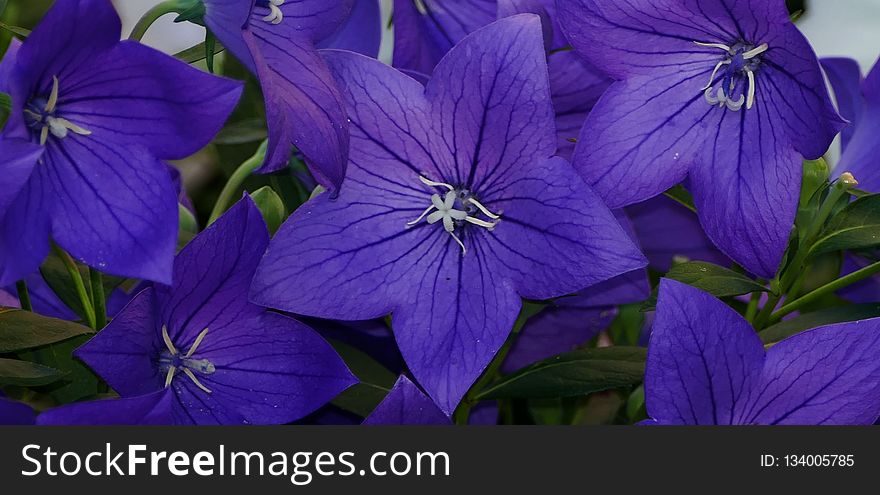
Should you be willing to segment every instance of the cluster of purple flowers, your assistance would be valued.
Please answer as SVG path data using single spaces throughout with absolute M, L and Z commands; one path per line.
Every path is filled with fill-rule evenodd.
M 867 191 L 879 191 L 880 68 L 863 78 L 850 60 L 819 61 L 779 0 L 394 0 L 392 65 L 377 61 L 384 24 L 377 0 L 187 0 L 181 19 L 199 23 L 259 81 L 269 132 L 260 173 L 285 172 L 296 153 L 320 187 L 271 237 L 259 207 L 248 194 L 177 252 L 179 206 L 187 201 L 167 160 L 186 158 L 213 141 L 243 94 L 241 82 L 215 76 L 132 40 L 120 41 L 120 21 L 109 0 L 58 0 L 24 41 L 14 40 L 0 63 L 0 89 L 12 102 L 0 136 L 0 284 L 0 306 L 26 306 L 14 286 L 29 287 L 34 311 L 62 319 L 77 319 L 38 274 L 51 249 L 104 274 L 140 281 L 106 311 L 112 320 L 73 353 L 119 397 L 60 404 L 36 414 L 21 402 L 0 396 L 0 423 L 81 424 L 285 424 L 309 417 L 363 379 L 325 327 L 334 321 L 373 321 L 402 360 L 393 366 L 396 383 L 365 419 L 364 424 L 447 424 L 476 403 L 477 386 L 592 342 L 618 315 L 618 308 L 657 299 L 652 325 L 631 344 L 648 346 L 643 378 L 646 424 L 872 424 L 880 413 L 880 318 L 811 327 L 765 344 L 759 336 L 783 295 L 797 295 L 785 270 L 805 261 L 790 243 L 810 235 L 792 231 L 805 203 L 801 197 L 804 160 L 820 159 L 842 129 L 844 150 L 839 171 L 853 172 Z M 740 267 L 728 273 L 758 288 L 725 294 L 675 281 L 671 273 L 683 258 Z M 744 317 L 719 297 L 753 293 Z M 543 312 L 525 321 L 524 302 L 542 302 Z M 693 199 L 662 195 L 682 183 Z M 838 105 L 832 103 L 822 66 L 833 87 Z

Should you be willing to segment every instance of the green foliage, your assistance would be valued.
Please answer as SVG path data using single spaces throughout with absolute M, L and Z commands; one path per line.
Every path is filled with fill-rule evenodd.
M 269 186 L 265 186 L 250 194 L 261 213 L 267 225 L 269 232 L 273 235 L 278 229 L 287 217 L 284 204 L 278 194 Z
M 477 399 L 534 398 L 574 397 L 600 391 L 637 385 L 643 378 L 646 355 L 646 349 L 639 347 L 614 346 L 579 350 L 564 354 L 536 363 L 504 377 L 498 381 L 486 387 L 477 394 Z
M 829 324 L 845 322 L 880 317 L 880 303 L 867 303 L 827 308 L 803 314 L 768 327 L 758 333 L 765 344 L 774 343 L 806 330 Z
M 767 291 L 767 288 L 747 276 L 729 269 L 707 262 L 693 261 L 674 265 L 665 276 L 665 277 L 688 284 L 705 291 L 717 297 L 725 297 Z M 642 310 L 649 310 L 656 307 L 657 289 L 643 306 Z
M 63 373 L 59 370 L 28 361 L 0 358 L 0 385 L 12 385 L 30 387 L 45 385 L 55 382 L 62 378 Z
M 91 329 L 82 325 L 64 320 L 42 316 L 33 312 L 8 308 L 0 308 L 0 353 L 10 353 L 56 343 L 71 338 L 92 333 Z
M 855 249 L 863 249 L 880 245 L 880 194 L 874 194 L 859 198 L 845 206 L 842 210 L 831 218 L 814 243 L 810 254 L 815 255 L 828 252 Z
M 342 393 L 333 400 L 332 404 L 342 409 L 362 417 L 367 417 L 383 399 L 393 387 L 397 377 L 381 364 L 365 353 L 345 343 L 330 339 L 331 344 L 343 359 L 360 382 Z

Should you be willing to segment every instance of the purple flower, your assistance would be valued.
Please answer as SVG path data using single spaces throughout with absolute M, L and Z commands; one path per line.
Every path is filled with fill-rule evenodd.
M 584 344 L 608 327 L 617 315 L 616 305 L 640 302 L 648 298 L 651 289 L 646 270 L 640 269 L 616 277 L 598 284 L 571 296 L 562 297 L 552 301 L 548 307 L 527 321 L 521 332 L 514 341 L 501 369 L 505 373 L 513 372 L 535 362 L 572 350 Z M 623 212 L 617 211 L 616 216 L 631 238 L 635 240 L 635 232 Z
M 263 92 L 269 131 L 269 145 L 265 161 L 258 171 L 271 172 L 286 167 L 294 145 L 303 154 L 311 172 L 320 183 L 335 192 L 341 184 L 345 175 L 348 145 L 348 127 L 341 97 L 326 66 L 315 47 L 316 43 L 334 35 L 351 12 L 355 0 L 231 0 L 203 0 L 205 8 L 204 23 L 229 51 L 259 77 Z
M 431 399 L 423 394 L 407 377 L 402 375 L 388 394 L 370 415 L 362 423 L 366 425 L 446 425 L 450 424 L 450 420 L 436 405 Z
M 541 16 L 546 48 L 548 52 L 548 66 L 558 137 L 558 155 L 568 159 L 573 151 L 575 142 L 586 116 L 611 83 L 610 79 L 600 73 L 575 52 L 566 49 L 568 44 L 558 26 L 555 3 L 551 0 L 432 0 L 422 1 L 419 8 L 413 0 L 395 0 L 393 16 L 395 29 L 394 66 L 402 70 L 429 75 L 443 56 L 467 34 L 497 19 L 521 13 L 533 13 Z
M 871 424 L 880 416 L 880 363 L 876 358 L 880 350 L 880 319 L 875 319 L 829 325 L 800 333 L 772 345 L 766 352 L 760 339 L 748 323 L 729 306 L 700 290 L 668 279 L 662 279 L 655 321 L 650 339 L 645 379 L 646 405 L 652 424 Z
M 136 42 L 120 41 L 120 21 L 108 0 L 58 0 L 21 47 L 14 43 L 0 65 L 0 91 L 10 92 L 13 102 L 10 117 L 0 136 L 0 155 L 4 159 L 0 188 L 0 286 L 5 286 L 34 272 L 48 252 L 50 237 L 80 261 L 109 273 L 170 283 L 177 232 L 177 210 L 173 186 L 165 165 L 160 160 L 186 157 L 206 145 L 221 127 L 242 92 L 240 83 L 211 76 Z
M 379 0 L 355 0 L 350 16 L 338 31 L 318 44 L 318 48 L 327 48 L 354 51 L 373 58 L 378 57 L 380 49 L 382 36 L 382 21 Z
M 758 276 L 774 275 L 785 250 L 796 212 L 803 158 L 816 159 L 824 154 L 843 122 L 831 104 L 815 54 L 801 33 L 791 23 L 783 0 L 632 0 L 623 4 L 614 0 L 574 0 L 558 3 L 561 24 L 574 48 L 597 68 L 617 79 L 590 114 L 582 130 L 572 164 L 612 207 L 621 207 L 653 197 L 688 178 L 703 227 L 715 244 L 731 258 Z
M 880 129 L 880 64 L 876 64 L 863 81 L 858 64 L 854 60 L 842 58 L 832 58 L 821 61 L 834 91 L 840 114 L 852 123 L 841 131 L 842 156 L 833 173 L 838 178 L 842 172 L 851 172 L 859 182 L 859 188 L 873 192 L 880 192 L 880 144 L 876 135 Z
M 39 422 L 46 424 L 94 423 L 101 424 L 164 423 L 185 424 L 270 424 L 291 422 L 317 409 L 356 381 L 340 358 L 322 338 L 306 326 L 290 318 L 263 310 L 247 301 L 247 291 L 257 265 L 270 238 L 260 213 L 249 197 L 244 199 L 189 243 L 176 258 L 174 286 L 155 285 L 140 292 L 104 330 L 74 353 L 121 395 L 123 399 L 76 404 L 52 410 L 40 416 Z
M 416 379 L 445 412 L 449 414 L 503 343 L 511 329 L 521 305 L 521 298 L 545 299 L 571 293 L 645 265 L 644 259 L 609 211 L 582 182 L 564 159 L 553 157 L 556 142 L 539 19 L 531 14 L 503 19 L 466 37 L 437 67 L 427 87 L 401 73 L 374 60 L 344 52 L 328 53 L 327 60 L 343 86 L 352 125 L 352 146 L 346 187 L 335 201 L 323 194 L 302 206 L 278 232 L 258 270 L 251 293 L 254 302 L 299 314 L 338 319 L 370 319 L 392 313 L 395 335 L 402 354 Z
M 35 422 L 36 415 L 31 407 L 23 403 L 5 398 L 0 391 L 0 425 L 31 425 Z
M 664 273 L 668 271 L 676 257 L 689 260 L 710 262 L 724 266 L 730 266 L 730 260 L 715 248 L 702 229 L 696 214 L 677 202 L 665 196 L 658 196 L 644 202 L 625 208 L 634 227 L 640 245 L 649 261 L 651 268 Z

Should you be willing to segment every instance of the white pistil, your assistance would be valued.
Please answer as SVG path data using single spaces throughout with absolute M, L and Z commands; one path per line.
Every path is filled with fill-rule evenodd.
M 499 220 L 501 215 L 495 214 L 470 195 L 468 191 L 459 191 L 451 184 L 433 181 L 423 176 L 419 176 L 419 180 L 424 184 L 430 187 L 438 187 L 448 189 L 442 199 L 440 194 L 433 194 L 430 198 L 432 204 L 427 208 L 414 220 L 407 223 L 408 227 L 416 225 L 427 216 L 427 224 L 434 224 L 442 221 L 444 230 L 451 235 L 462 250 L 462 256 L 467 253 L 466 247 L 455 232 L 456 226 L 461 226 L 463 222 L 491 230 L 496 226 L 497 222 L 483 220 L 469 215 L 465 210 L 455 208 L 456 202 L 460 200 L 461 208 L 467 208 L 470 204 L 492 220 Z
M 726 59 L 719 62 L 715 67 L 711 75 L 710 76 L 709 81 L 706 86 L 701 89 L 706 90 L 711 88 L 718 72 L 724 65 L 729 65 L 732 61 Z
M 195 360 L 191 358 L 198 348 L 208 333 L 208 327 L 201 331 L 188 351 L 183 356 L 180 361 L 182 365 L 180 369 L 198 388 L 210 394 L 212 391 L 200 382 L 196 375 L 192 371 L 191 367 L 195 367 L 201 374 L 211 374 L 215 372 L 215 367 L 208 359 Z M 178 356 L 179 352 L 174 345 L 168 333 L 167 326 L 162 325 L 162 338 L 172 358 Z M 177 366 L 171 364 L 167 372 L 165 382 L 165 389 L 170 386 L 178 370 Z
M 703 42 L 693 41 L 696 45 L 724 50 L 729 56 L 717 63 L 711 73 L 708 83 L 701 89 L 704 93 L 704 99 L 711 105 L 718 105 L 723 108 L 725 107 L 732 111 L 739 111 L 744 106 L 748 109 L 753 108 L 756 97 L 756 79 L 754 70 L 757 66 L 753 63 L 745 64 L 740 70 L 746 77 L 746 87 L 735 101 L 731 97 L 734 93 L 736 85 L 736 76 L 728 75 L 730 82 L 728 88 L 720 87 L 713 93 L 715 79 L 722 67 L 731 65 L 737 53 L 737 48 L 720 43 Z M 740 53 L 743 61 L 749 61 L 768 51 L 769 47 L 766 42 Z
M 264 21 L 269 22 L 274 25 L 280 24 L 283 20 L 283 13 L 280 9 L 279 6 L 283 5 L 285 0 L 269 0 L 268 8 L 270 9 L 270 13 L 261 19 Z
M 748 97 L 746 107 L 747 109 L 751 109 L 754 105 L 756 90 L 756 83 L 754 73 L 751 69 L 746 68 L 745 70 L 748 78 L 749 88 L 748 93 Z

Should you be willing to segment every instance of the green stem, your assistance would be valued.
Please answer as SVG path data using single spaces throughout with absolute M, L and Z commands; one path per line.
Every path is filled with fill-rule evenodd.
M 749 322 L 753 322 L 755 317 L 757 313 L 758 306 L 762 293 L 763 292 L 753 292 L 751 296 L 746 310 L 745 317 Z
M 29 294 L 28 288 L 25 280 L 21 280 L 16 283 L 16 287 L 20 305 L 21 309 L 28 311 L 32 311 L 32 305 Z
M 861 281 L 874 275 L 880 272 L 880 262 L 876 262 L 870 265 L 820 287 L 806 294 L 802 297 L 792 301 L 784 305 L 776 312 L 771 317 L 769 323 L 773 324 L 779 321 L 786 315 L 797 310 L 823 296 L 834 292 L 842 288 Z
M 776 295 L 772 295 L 754 320 L 755 329 L 761 330 L 771 323 L 771 317 L 779 302 L 796 284 L 800 290 L 800 281 L 805 274 L 807 268 L 805 264 L 809 257 L 811 247 L 815 237 L 819 234 L 830 216 L 839 200 L 848 193 L 851 188 L 857 185 L 851 174 L 845 173 L 834 183 L 811 224 L 802 241 L 794 258 L 785 271 L 779 282 L 779 290 Z
M 209 218 L 208 225 L 214 223 L 229 207 L 247 177 L 264 162 L 268 142 L 264 141 L 257 150 L 254 155 L 241 164 L 234 172 L 223 188 L 213 209 Z
M 90 283 L 92 290 L 93 304 L 96 321 L 96 329 L 100 329 L 107 325 L 106 301 L 101 272 L 90 267 L 89 269 Z
M 67 270 L 69 276 L 74 285 L 86 318 L 86 322 L 90 328 L 97 329 L 93 304 L 88 294 L 82 277 L 78 267 L 69 254 L 53 243 L 52 248 L 53 253 L 61 259 Z
M 130 34 L 129 39 L 137 41 L 141 41 L 144 36 L 151 25 L 164 15 L 172 13 L 179 13 L 181 6 L 179 0 L 167 0 L 149 9 L 138 21 Z

